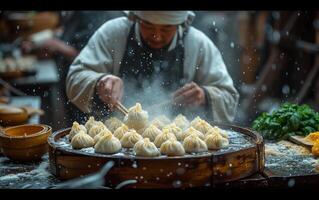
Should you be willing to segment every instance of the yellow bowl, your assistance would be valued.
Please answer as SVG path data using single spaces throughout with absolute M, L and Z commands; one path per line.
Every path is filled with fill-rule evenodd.
M 12 160 L 19 161 L 35 161 L 40 160 L 43 155 L 48 151 L 48 145 L 47 140 L 49 135 L 52 134 L 52 129 L 50 126 L 39 124 L 27 124 L 25 125 L 15 126 L 4 129 L 2 133 L 0 131 L 0 145 L 2 153 L 6 156 Z
M 26 109 L 8 105 L 0 105 L 0 125 L 7 126 L 12 126 L 24 124 L 28 119 L 28 114 Z

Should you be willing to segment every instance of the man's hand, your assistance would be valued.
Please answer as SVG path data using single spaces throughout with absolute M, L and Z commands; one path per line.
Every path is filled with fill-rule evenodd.
M 61 46 L 58 40 L 53 38 L 42 42 L 43 43 L 37 44 L 36 44 L 30 41 L 23 41 L 21 47 L 23 53 L 27 54 L 32 53 L 36 53 L 39 57 L 43 58 L 47 57 L 51 57 L 54 53 L 58 52 L 58 50 L 60 47 Z
M 189 105 L 198 106 L 205 105 L 206 103 L 205 93 L 203 89 L 195 83 L 193 82 L 192 82 L 185 85 L 181 88 L 176 91 L 173 95 L 173 99 L 175 104 Z
M 100 99 L 109 106 L 110 109 L 113 110 L 113 108 L 117 101 L 121 101 L 121 100 L 123 96 L 123 82 L 119 77 L 112 75 L 106 75 L 99 80 L 97 84 L 97 92 L 99 96 Z
M 30 41 L 26 41 L 22 42 L 21 48 L 23 53 L 27 54 L 35 52 L 39 58 L 46 58 L 51 57 L 55 54 L 60 54 L 65 57 L 71 60 L 72 60 L 78 55 L 78 51 L 73 47 L 69 45 L 68 45 L 63 41 L 59 39 L 55 38 L 51 38 L 51 39 L 46 40 L 37 45 L 33 43 Z

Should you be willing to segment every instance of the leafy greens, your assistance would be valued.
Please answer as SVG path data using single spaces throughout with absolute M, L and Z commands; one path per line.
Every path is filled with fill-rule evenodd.
M 262 134 L 265 139 L 273 140 L 277 140 L 286 139 L 290 136 L 294 135 L 305 136 L 312 132 L 319 131 L 319 113 L 316 112 L 307 105 L 300 105 L 289 103 L 284 103 L 280 108 L 276 110 L 271 113 L 263 113 L 253 121 L 252 128 Z

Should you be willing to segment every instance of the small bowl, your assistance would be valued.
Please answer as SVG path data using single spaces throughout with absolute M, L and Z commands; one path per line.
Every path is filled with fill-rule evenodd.
M 26 121 L 27 123 L 28 117 L 29 117 L 26 109 L 24 108 L 20 108 L 12 106 L 4 105 L 6 106 L 1 106 L 0 117 L 0 124 L 6 126 L 14 126 L 24 124 Z
M 17 161 L 36 161 L 40 160 L 43 155 L 48 151 L 48 145 L 47 140 L 49 135 L 52 134 L 52 129 L 50 126 L 39 124 L 27 124 L 25 125 L 15 126 L 3 129 L 0 133 L 0 145 L 2 154 L 11 159 Z

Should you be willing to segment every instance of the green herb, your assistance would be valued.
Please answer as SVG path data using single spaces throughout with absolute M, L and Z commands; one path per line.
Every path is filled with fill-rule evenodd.
M 290 136 L 295 135 L 305 136 L 312 132 L 319 131 L 319 113 L 316 112 L 307 105 L 300 105 L 288 103 L 284 103 L 279 109 L 274 111 L 271 113 L 263 113 L 255 119 L 253 123 L 252 128 L 262 134 L 265 139 L 273 140 L 277 140 L 286 139 Z

